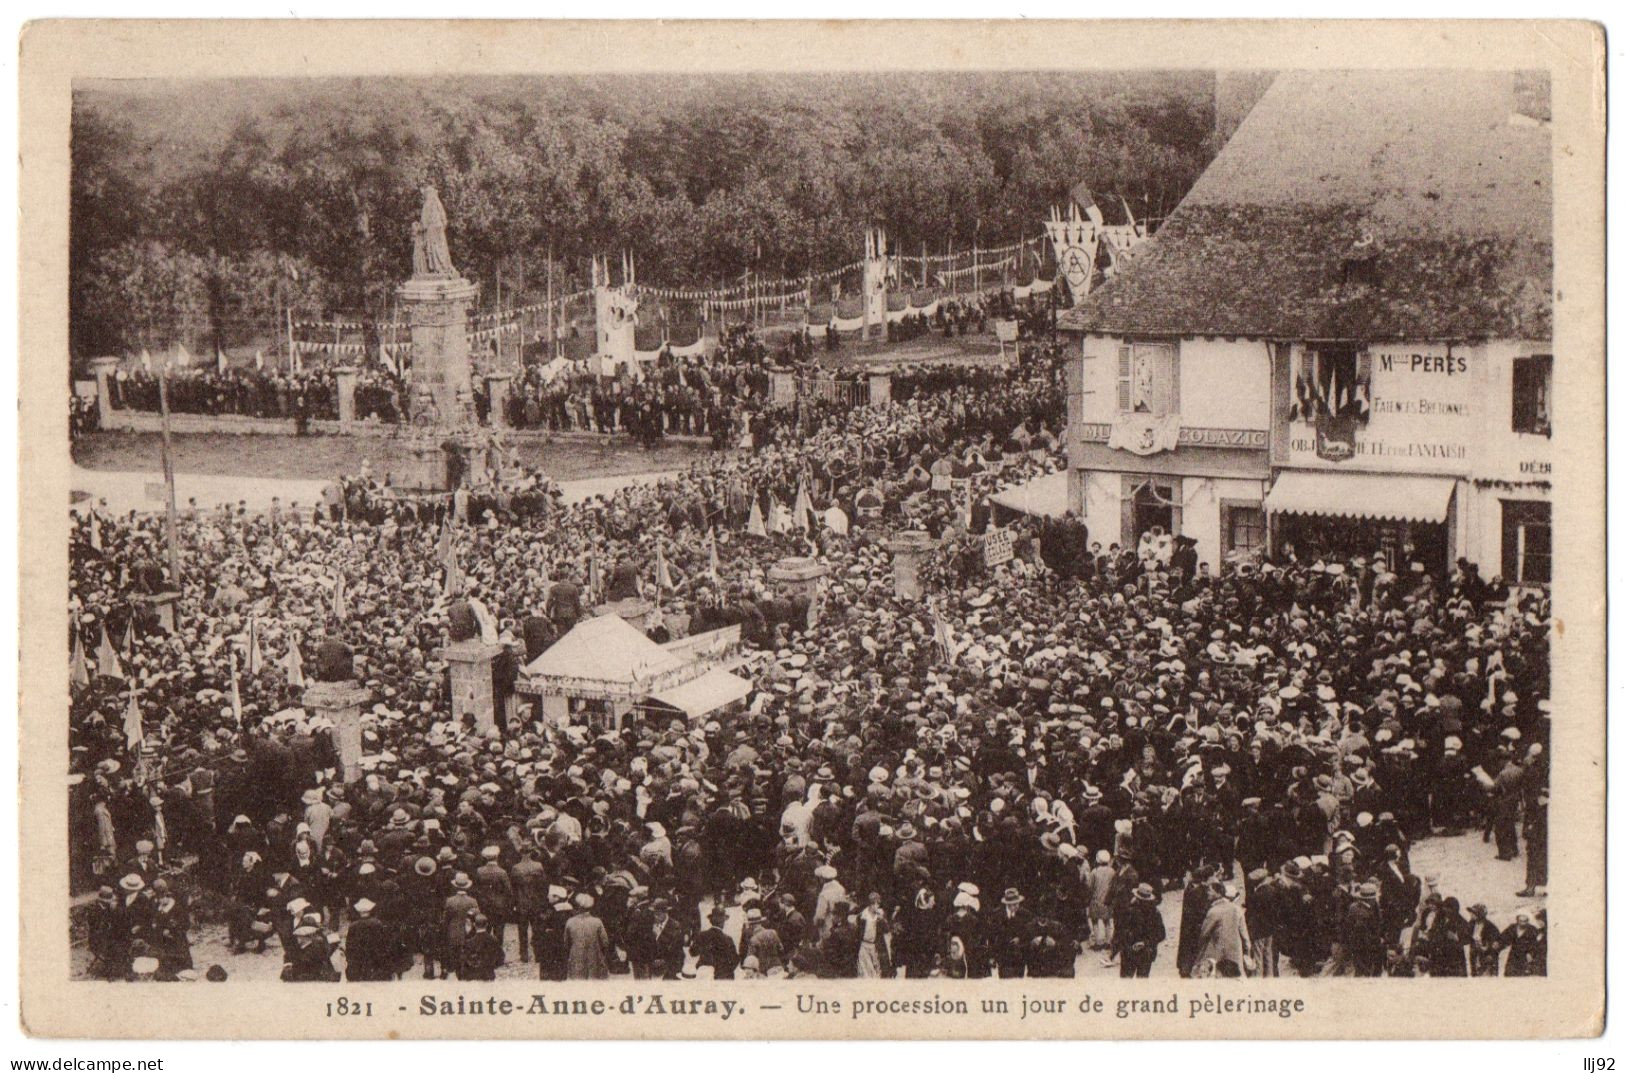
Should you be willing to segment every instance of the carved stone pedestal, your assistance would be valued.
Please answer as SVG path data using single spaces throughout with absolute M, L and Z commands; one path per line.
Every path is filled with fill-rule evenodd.
M 326 717 L 333 725 L 333 737 L 340 759 L 344 783 L 354 782 L 361 777 L 362 733 L 360 722 L 363 708 L 371 701 L 371 692 L 352 679 L 335 682 L 317 682 L 310 685 L 304 693 L 303 704 L 312 714 Z
M 768 569 L 768 576 L 780 594 L 788 599 L 804 596 L 808 599 L 807 627 L 815 626 L 821 617 L 823 598 L 822 580 L 829 574 L 829 567 L 812 559 L 803 557 L 790 557 L 781 560 Z
M 894 593 L 901 599 L 918 600 L 924 591 L 919 578 L 920 570 L 936 542 L 928 533 L 921 531 L 908 531 L 897 534 L 887 545 L 893 556 Z
M 484 734 L 497 725 L 497 705 L 493 677 L 493 665 L 503 646 L 483 643 L 476 638 L 452 643 L 438 653 L 448 664 L 450 679 L 452 718 L 461 724 L 470 713 L 476 732 Z

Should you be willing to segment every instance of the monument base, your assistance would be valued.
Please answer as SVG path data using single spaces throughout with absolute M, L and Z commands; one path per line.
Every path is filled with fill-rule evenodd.
M 497 726 L 497 700 L 494 683 L 493 665 L 503 646 L 487 644 L 473 638 L 448 645 L 438 653 L 448 664 L 451 683 L 451 705 L 453 720 L 462 722 L 471 715 L 474 729 L 483 735 Z
M 371 699 L 371 692 L 354 680 L 312 683 L 304 692 L 302 704 L 314 714 L 326 717 L 333 725 L 333 740 L 339 755 L 343 781 L 347 783 L 356 781 L 361 777 L 362 731 L 360 723 L 362 710 Z

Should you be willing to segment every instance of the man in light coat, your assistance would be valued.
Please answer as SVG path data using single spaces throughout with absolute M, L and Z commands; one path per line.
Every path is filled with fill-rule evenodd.
M 1243 977 L 1245 959 L 1250 948 L 1250 940 L 1242 907 L 1238 903 L 1238 888 L 1233 884 L 1226 883 L 1216 896 L 1209 908 L 1202 924 L 1197 966 L 1212 960 L 1217 975 L 1225 977 Z

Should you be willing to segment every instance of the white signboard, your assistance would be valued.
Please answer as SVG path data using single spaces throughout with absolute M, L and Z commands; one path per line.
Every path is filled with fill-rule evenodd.
M 1470 469 L 1484 379 L 1478 354 L 1440 344 L 1387 344 L 1340 355 L 1295 351 L 1291 371 L 1289 425 L 1289 463 L 1295 467 L 1451 474 L 1466 474 Z
M 1011 560 L 1014 556 L 1014 532 L 1009 529 L 991 530 L 984 538 L 984 557 L 986 566 L 990 568 Z

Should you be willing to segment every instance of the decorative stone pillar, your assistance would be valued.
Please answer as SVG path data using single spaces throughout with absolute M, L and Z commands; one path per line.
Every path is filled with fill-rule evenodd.
M 807 627 L 815 626 L 821 617 L 823 599 L 823 580 L 830 571 L 827 565 L 805 557 L 790 557 L 781 560 L 768 569 L 768 577 L 782 597 L 789 599 L 804 596 L 808 599 Z
M 340 366 L 333 370 L 336 382 L 338 420 L 341 431 L 351 431 L 355 422 L 355 397 L 358 375 L 357 369 L 349 366 Z
M 354 782 L 361 777 L 362 736 L 361 721 L 362 710 L 371 700 L 371 693 L 354 679 L 332 682 L 314 682 L 306 689 L 303 696 L 303 705 L 315 715 L 325 717 L 333 724 L 333 739 L 339 755 L 344 783 Z
M 794 405 L 797 399 L 797 387 L 795 375 L 790 370 L 772 369 L 769 373 L 769 400 L 773 405 L 782 406 Z
M 496 714 L 498 701 L 494 689 L 493 663 L 502 650 L 500 645 L 487 644 L 475 638 L 449 644 L 438 655 L 447 662 L 450 674 L 452 718 L 460 723 L 471 713 L 476 732 L 484 734 L 497 725 Z
M 113 419 L 110 381 L 119 364 L 119 358 L 112 356 L 92 358 L 90 363 L 95 379 L 97 396 L 99 427 L 105 430 L 111 427 Z
M 506 412 L 511 374 L 504 372 L 493 372 L 486 375 L 489 405 L 488 422 L 491 428 L 504 428 L 508 426 L 507 414 Z
M 430 423 L 445 426 L 463 424 L 464 418 L 462 396 L 471 391 L 471 368 L 468 337 L 468 311 L 478 293 L 477 285 L 463 277 L 415 277 L 399 287 L 397 293 L 410 328 L 412 347 L 412 389 L 426 388 L 434 404 L 434 413 Z
M 929 533 L 921 531 L 908 531 L 897 534 L 887 545 L 893 556 L 894 593 L 901 599 L 918 600 L 924 591 L 919 578 L 919 572 L 929 554 L 937 544 Z
M 870 373 L 869 380 L 869 405 L 874 406 L 889 406 L 892 400 L 892 375 L 890 371 Z

